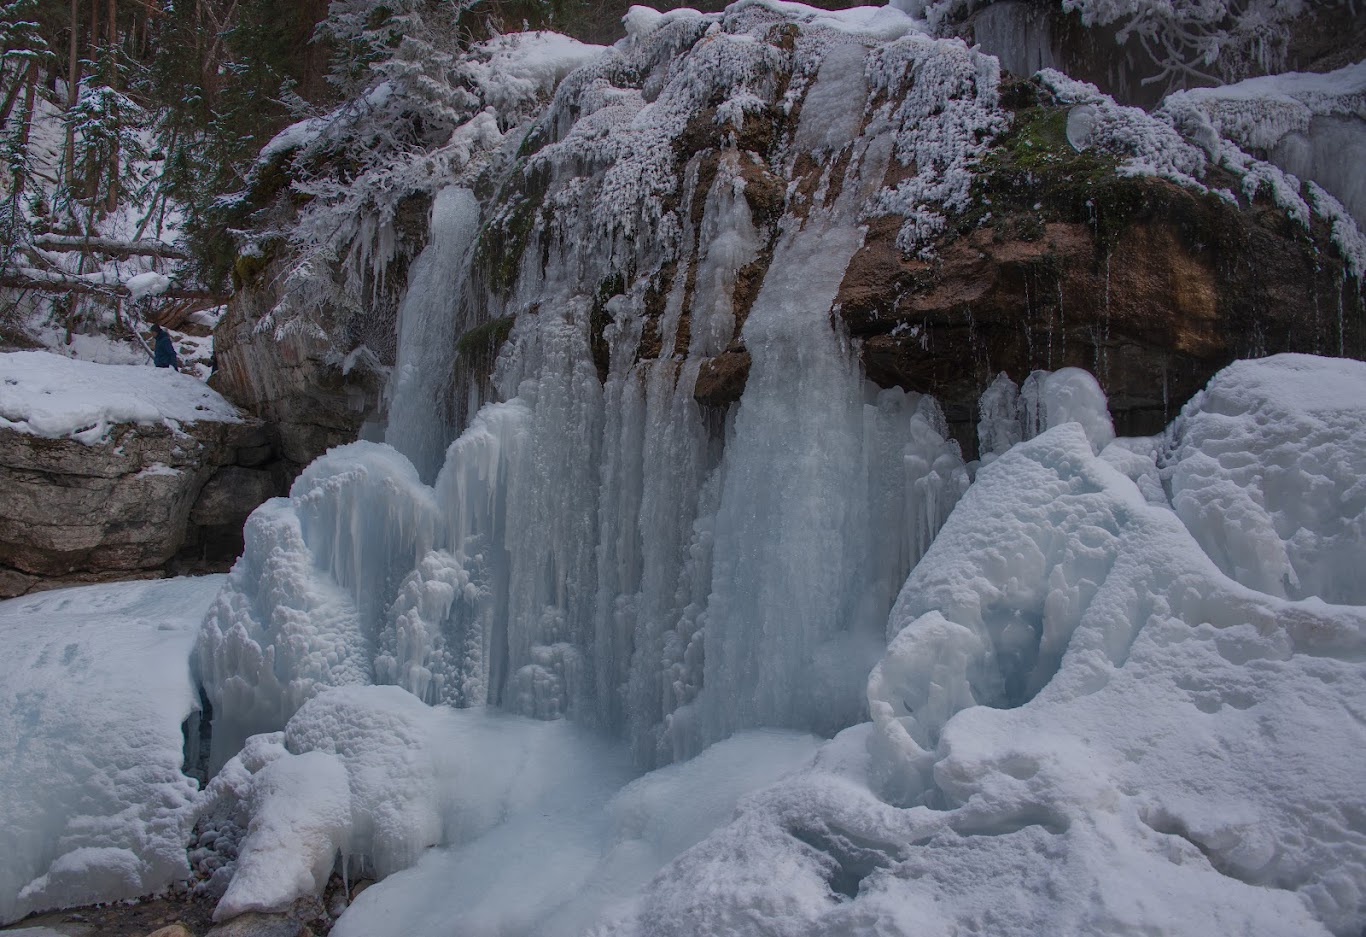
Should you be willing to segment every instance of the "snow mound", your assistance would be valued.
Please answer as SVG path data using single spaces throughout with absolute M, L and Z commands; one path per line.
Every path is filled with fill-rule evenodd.
M 172 370 L 145 366 L 98 364 L 38 351 L 0 353 L 0 428 L 51 438 L 68 436 L 90 445 L 104 440 L 113 425 L 123 423 L 178 425 L 201 421 L 236 422 L 241 418 L 235 407 L 199 380 Z
M 584 43 L 559 33 L 540 31 L 504 34 L 476 45 L 459 68 L 459 73 L 481 92 L 484 102 L 502 114 L 514 113 L 528 102 L 547 96 L 570 71 L 602 55 L 606 47 Z
M 186 662 L 201 618 L 224 577 L 211 577 L 76 588 L 0 602 L 0 644 L 6 651 L 0 682 L 0 869 L 0 922 L 15 920 L 32 911 L 137 896 L 163 889 L 188 874 L 185 853 L 197 785 L 181 772 L 185 753 L 181 724 L 199 706 Z
M 1366 609 L 1277 599 L 1245 589 L 1215 568 L 1170 509 L 1148 504 L 1135 485 L 1094 453 L 1080 426 L 1065 423 L 1009 450 L 982 472 L 907 583 L 890 620 L 891 645 L 868 681 L 873 722 L 847 730 L 825 747 L 813 768 L 744 804 L 737 818 L 660 873 L 634 910 L 608 934 L 693 935 L 988 932 L 992 933 L 1357 934 L 1366 920 L 1366 834 L 1360 778 L 1366 775 L 1366 735 L 1358 720 L 1342 717 L 1366 703 Z
M 1175 510 L 1200 544 L 1226 574 L 1249 587 L 1273 595 L 1298 599 L 1316 596 L 1330 602 L 1366 604 L 1366 582 L 1360 574 L 1366 567 L 1366 363 L 1288 354 L 1235 363 L 1218 374 L 1185 408 L 1173 428 L 1165 469 Z

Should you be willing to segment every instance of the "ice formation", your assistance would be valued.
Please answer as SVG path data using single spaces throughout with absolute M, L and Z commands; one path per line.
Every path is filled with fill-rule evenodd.
M 737 819 L 682 856 L 652 883 L 631 916 L 606 930 L 614 934 L 684 935 L 919 933 L 974 927 L 995 933 L 1356 934 L 1366 913 L 1366 830 L 1361 823 L 1362 729 L 1346 712 L 1362 705 L 1366 617 L 1360 607 L 1288 601 L 1250 590 L 1221 574 L 1169 507 L 1149 504 L 1136 485 L 1095 454 L 1079 424 L 1064 424 L 1014 448 L 984 469 L 903 589 L 889 621 L 890 644 L 867 683 L 872 722 L 848 730 L 822 749 L 812 767 L 743 804 Z M 1272 467 L 1278 454 L 1253 447 L 1244 457 Z M 1272 414 L 1246 412 L 1249 427 Z
M 433 232 L 402 308 L 385 443 L 359 442 L 330 451 L 248 521 L 245 552 L 205 616 L 191 664 L 214 713 L 209 786 L 197 800 L 158 736 L 170 786 L 144 844 L 94 811 L 51 857 L 46 826 L 8 862 L 0 912 L 154 889 L 184 870 L 168 857 L 198 823 L 191 859 L 224 919 L 318 892 L 333 869 L 380 878 L 336 923 L 335 934 L 827 934 L 941 931 L 1357 934 L 1366 920 L 1362 710 L 1366 612 L 1353 574 L 1362 562 L 1363 366 L 1289 355 L 1222 372 L 1161 439 L 1117 440 L 1096 378 L 1075 368 L 996 379 L 981 399 L 975 482 L 933 398 L 869 385 L 831 307 L 870 218 L 895 216 L 904 252 L 921 253 L 970 197 L 973 164 L 1006 125 L 996 60 L 889 8 L 825 12 L 775 0 L 742 0 L 719 14 L 631 9 L 624 41 L 604 51 L 542 35 L 484 43 L 459 67 L 473 99 L 436 103 L 462 120 L 429 166 Z M 1120 168 L 1200 188 L 1212 162 L 1237 173 L 1248 199 L 1267 183 L 1301 222 L 1311 213 L 1296 181 L 1229 144 L 1189 140 L 1177 111 L 1148 116 L 1052 71 L 1041 82 L 1073 112 L 1068 137 L 1121 159 Z M 697 402 L 698 379 L 740 339 L 750 360 L 741 398 L 725 409 Z M 489 385 L 473 384 L 455 359 L 458 335 L 508 325 Z M 373 198 L 389 178 L 375 169 L 355 191 L 321 199 L 313 223 Z M 509 156 L 500 195 L 480 208 L 469 167 Z M 505 270 L 480 269 L 470 243 L 495 233 L 512 256 Z M 758 124 L 782 136 L 767 165 L 738 144 Z M 780 194 L 784 221 L 767 229 L 749 196 L 762 185 Z M 273 153 L 326 144 L 322 126 L 287 131 Z M 690 134 L 723 141 L 714 164 L 686 154 Z M 153 721 L 170 725 L 194 705 L 177 695 Z M 381 85 L 363 103 L 382 115 L 397 105 Z M 366 223 L 383 254 L 383 211 Z M 741 270 L 762 278 L 742 301 Z M 1321 215 L 1337 204 L 1308 191 Z
M 568 75 L 528 134 L 502 197 L 482 219 L 465 189 L 446 189 L 433 211 L 435 233 L 405 304 L 388 446 L 362 442 L 330 452 L 249 522 L 247 551 L 206 621 L 194 661 L 215 712 L 216 811 L 240 840 L 220 914 L 278 906 L 317 887 L 329 854 L 388 877 L 340 920 L 339 933 L 433 932 L 449 924 L 450 907 L 425 897 L 459 882 L 464 927 L 525 933 L 743 933 L 748 920 L 777 933 L 849 932 L 879 920 L 980 921 L 989 900 L 1001 901 L 1016 932 L 1139 926 L 1225 930 L 1268 916 L 1285 933 L 1360 923 L 1361 831 L 1345 806 L 1334 839 L 1309 836 L 1314 803 L 1351 804 L 1360 760 L 1340 744 L 1323 778 L 1292 791 L 1294 760 L 1354 731 L 1326 717 L 1343 698 L 1330 684 L 1307 692 L 1304 734 L 1279 694 L 1317 676 L 1348 683 L 1364 638 L 1340 578 L 1358 531 L 1331 511 L 1294 510 L 1279 501 L 1277 439 L 1246 429 L 1276 412 L 1289 441 L 1312 430 L 1341 436 L 1361 411 L 1349 401 L 1330 417 L 1305 401 L 1229 388 L 1274 384 L 1287 359 L 1226 371 L 1162 441 L 1117 440 L 1097 380 L 1076 368 L 997 380 L 981 399 L 981 466 L 975 486 L 933 399 L 868 386 L 829 309 L 870 216 L 900 216 L 902 249 L 918 252 L 968 196 L 972 163 L 1004 125 L 996 62 L 953 41 L 928 39 L 901 14 L 821 13 L 776 2 L 739 2 L 723 14 L 630 12 L 627 39 Z M 666 842 L 627 874 L 640 837 L 604 833 L 630 771 L 655 768 L 637 786 L 715 783 L 714 766 L 751 757 L 769 766 L 730 788 L 736 797 L 799 766 L 811 743 L 764 741 L 758 726 L 835 736 L 796 779 L 743 801 L 737 820 L 684 852 L 726 816 L 711 815 L 684 838 L 661 806 Z M 1200 188 L 1211 156 L 1173 126 L 1052 72 L 1043 83 L 1088 118 L 1075 136 L 1124 160 L 1120 168 Z M 452 399 L 450 365 L 431 375 L 431 346 L 479 323 L 512 319 L 486 402 L 436 463 L 441 432 L 411 402 Z M 1232 500 L 1263 505 L 1292 577 L 1261 593 L 1265 571 L 1229 554 L 1229 580 L 1199 546 L 1237 535 L 1208 520 Z M 712 166 L 674 164 L 684 133 L 740 134 L 757 114 L 795 114 L 776 168 L 728 147 Z M 478 785 L 553 750 L 564 782 L 489 825 Z M 766 244 L 745 189 L 812 156 L 824 168 Z M 751 359 L 742 398 L 724 413 L 694 399 L 701 369 L 740 337 Z M 466 242 L 475 224 L 521 240 L 503 292 L 467 273 Z M 1196 913 L 1164 912 L 1116 890 L 1115 868 L 1203 902 Z M 1238 437 L 1266 470 L 1216 457 L 1228 395 L 1249 415 Z M 1039 852 L 1091 877 L 1093 899 L 1029 903 L 1061 875 Z M 1206 790 L 1194 717 L 1221 746 L 1225 766 Z M 1350 433 L 1319 503 L 1350 496 Z M 742 309 L 736 273 L 763 256 L 771 272 Z M 1124 711 L 1136 699 L 1172 737 L 1153 737 Z M 517 898 L 496 884 L 513 869 L 537 889 Z M 310 778 L 329 795 L 301 808 L 293 792 Z M 1279 171 L 1239 156 L 1238 171 L 1259 179 Z M 770 37 L 792 24 L 790 58 Z
M 1032 372 L 1020 387 L 1002 372 L 984 392 L 979 403 L 979 446 L 984 463 L 992 461 L 1020 441 L 1030 439 L 1050 428 L 1068 423 L 1080 424 L 1093 449 L 1099 454 L 1115 437 L 1105 394 L 1094 376 L 1080 368 L 1068 367 L 1057 371 L 1037 370 Z
M 638 766 L 668 763 L 743 728 L 767 724 L 832 732 L 861 715 L 861 682 L 880 649 L 882 627 L 896 590 L 968 482 L 935 402 L 897 391 L 871 392 L 828 314 L 845 266 L 862 241 L 861 212 L 916 205 L 922 231 L 937 229 L 933 207 L 964 197 L 973 147 L 994 122 L 995 66 L 960 46 L 911 33 L 901 14 L 815 14 L 804 9 L 743 2 L 722 16 L 633 16 L 632 37 L 567 77 L 530 139 L 541 139 L 524 172 L 544 180 L 555 223 L 533 228 L 510 299 L 486 313 L 517 318 L 494 379 L 498 396 L 452 445 L 431 488 L 392 450 L 361 444 L 335 451 L 307 470 L 288 501 L 269 504 L 248 524 L 248 551 L 209 618 L 196 659 L 217 718 L 214 764 L 222 763 L 254 732 L 276 731 L 322 686 L 394 682 L 432 702 L 487 703 L 539 718 L 567 714 L 629 737 Z M 717 121 L 737 121 L 778 94 L 772 67 L 779 50 L 762 39 L 790 17 L 803 21 L 788 100 L 804 100 L 788 156 L 849 154 L 839 173 L 813 194 L 805 222 L 780 231 L 766 279 L 742 328 L 754 361 L 743 399 L 724 424 L 692 398 L 700 367 L 736 337 L 735 272 L 762 249 L 744 193 L 747 156 L 732 150 L 704 188 L 692 171 L 677 209 L 662 200 L 675 183 L 672 143 L 701 102 L 718 98 Z M 677 264 L 659 327 L 662 354 L 639 363 L 645 279 L 621 274 Z M 605 281 L 619 284 L 605 302 L 611 358 L 603 381 L 588 347 L 594 298 Z M 417 272 L 458 283 L 457 238 L 440 231 Z M 891 160 L 919 165 L 921 189 L 880 187 Z M 438 199 L 437 220 L 467 226 L 463 195 Z M 945 106 L 951 141 L 924 131 L 922 117 Z M 391 406 L 397 442 L 416 417 Z M 436 300 L 432 292 L 408 299 L 404 315 Z M 900 90 L 909 73 L 922 76 L 915 93 Z
M 409 458 L 425 479 L 432 480 L 440 466 L 447 441 L 468 414 L 452 412 L 458 395 L 450 384 L 453 368 L 453 351 L 463 323 L 461 316 L 450 314 L 458 307 L 469 251 L 478 232 L 481 207 L 470 189 L 453 185 L 438 192 L 433 205 L 428 244 L 409 270 L 409 287 L 398 313 L 397 358 L 388 388 L 388 418 L 384 440 Z

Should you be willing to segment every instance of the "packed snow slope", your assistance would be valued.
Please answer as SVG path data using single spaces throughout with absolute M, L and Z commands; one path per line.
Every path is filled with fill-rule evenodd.
M 224 577 L 207 577 L 68 589 L 0 602 L 0 645 L 5 651 L 0 676 L 0 921 L 9 921 L 35 910 L 111 900 L 163 890 L 188 875 L 185 847 L 192 823 L 197 784 L 181 771 L 186 755 L 181 723 L 200 705 L 187 663 L 198 625 Z

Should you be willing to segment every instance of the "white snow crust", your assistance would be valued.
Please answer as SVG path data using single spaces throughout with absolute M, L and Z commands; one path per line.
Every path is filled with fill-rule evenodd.
M 0 602 L 0 645 L 6 650 L 0 688 L 0 922 L 9 922 L 36 910 L 126 898 L 163 890 L 189 873 L 184 850 L 192 822 L 196 783 L 181 772 L 185 751 L 180 725 L 199 705 L 187 662 L 198 627 L 224 576 L 68 589 Z
M 237 422 L 241 418 L 235 407 L 199 380 L 169 369 L 79 361 L 41 351 L 0 352 L 0 428 L 51 438 L 68 436 L 90 445 L 104 440 L 112 426 L 123 423 L 179 425 L 199 421 Z

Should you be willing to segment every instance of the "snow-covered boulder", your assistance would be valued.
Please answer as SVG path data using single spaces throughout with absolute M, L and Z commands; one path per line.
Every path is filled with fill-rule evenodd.
M 239 550 L 241 521 L 263 499 L 275 493 L 278 483 L 267 465 L 271 449 L 266 429 L 195 378 L 169 370 L 145 366 L 97 364 L 37 351 L 0 354 L 0 482 L 6 493 L 6 507 L 0 519 L 0 595 L 17 595 L 39 585 L 144 577 L 163 573 L 183 549 L 193 554 L 189 561 L 231 559 Z
M 1315 596 L 1330 602 L 1366 605 L 1366 460 L 1366 362 L 1286 354 L 1259 360 L 1237 362 L 1223 371 L 1185 407 L 1174 427 L 1165 469 L 1175 510 L 1206 552 L 1227 575 L 1260 592 L 1297 599 Z

